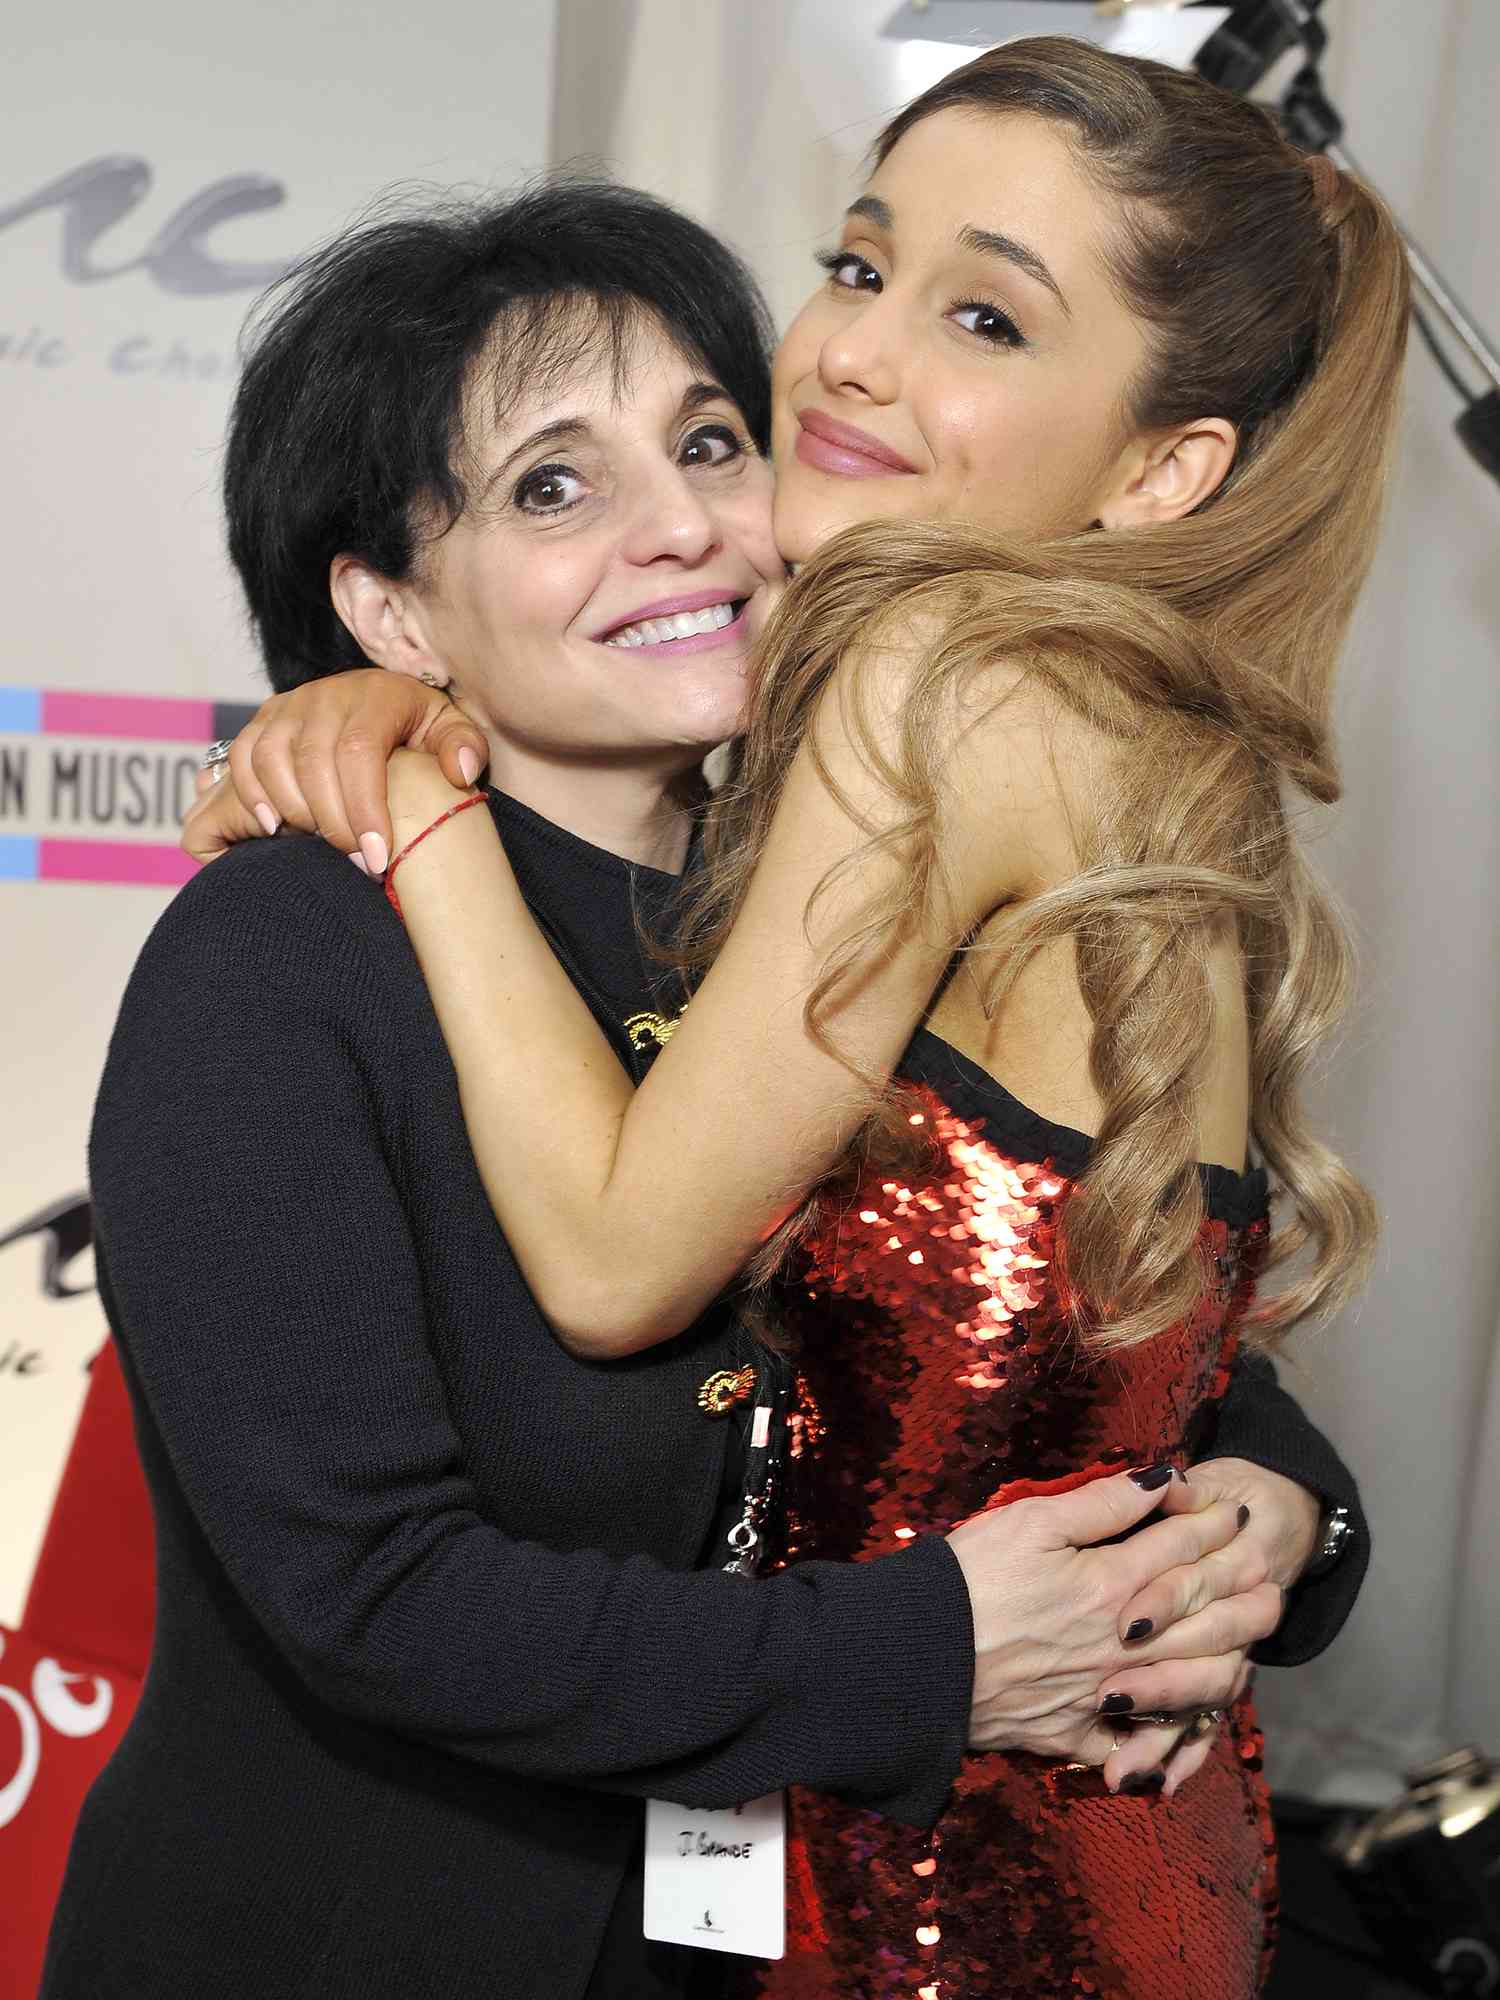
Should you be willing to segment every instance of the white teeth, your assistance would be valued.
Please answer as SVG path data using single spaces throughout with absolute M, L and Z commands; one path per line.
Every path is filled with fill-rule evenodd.
M 613 646 L 631 648 L 647 644 L 660 644 L 721 629 L 733 622 L 735 614 L 733 601 L 726 600 L 694 612 L 684 612 L 665 617 L 645 619 L 621 628 L 604 643 Z

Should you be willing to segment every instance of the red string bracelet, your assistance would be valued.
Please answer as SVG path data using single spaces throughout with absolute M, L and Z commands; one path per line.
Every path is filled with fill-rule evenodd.
M 479 792 L 465 798 L 444 812 L 408 842 L 396 855 L 390 863 L 385 876 L 384 891 L 387 899 L 398 916 L 405 920 L 394 885 L 396 871 L 403 861 L 434 832 L 452 818 L 470 808 L 488 803 L 487 793 Z

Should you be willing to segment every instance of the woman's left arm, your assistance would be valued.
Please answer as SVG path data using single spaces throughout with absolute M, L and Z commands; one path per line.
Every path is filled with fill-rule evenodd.
M 899 839 L 872 845 L 872 836 L 898 825 L 899 808 L 848 729 L 846 702 L 858 699 L 876 731 L 895 731 L 910 665 L 895 651 L 844 661 L 828 686 L 790 767 L 766 844 L 727 942 L 644 1084 L 635 1090 L 526 910 L 487 813 L 465 812 L 412 850 L 393 872 L 394 886 L 457 1070 L 466 1120 L 489 1197 L 532 1290 L 563 1340 L 581 1354 L 623 1354 L 671 1336 L 696 1318 L 842 1151 L 868 1111 L 869 1087 L 857 1076 L 889 1077 L 961 937 L 984 915 L 1022 888 L 1038 815 L 1056 811 L 1056 780 L 1039 703 L 1018 681 L 991 687 L 982 717 L 954 716 L 936 838 L 946 869 L 944 884 L 833 997 L 824 1019 L 834 1051 L 808 1029 L 803 1006 L 833 949 L 873 894 L 910 895 L 909 860 Z M 398 757 L 391 788 L 398 851 L 454 800 L 429 757 Z
M 1236 1361 L 1209 1450 L 1193 1472 L 1214 1487 L 1216 1497 L 1239 1499 L 1252 1508 L 1251 1530 L 1262 1522 L 1269 1578 L 1287 1592 L 1286 1613 L 1276 1632 L 1253 1649 L 1251 1658 L 1262 1665 L 1297 1666 L 1317 1656 L 1339 1635 L 1360 1592 L 1370 1562 L 1370 1533 L 1355 1478 L 1333 1445 L 1279 1381 L 1274 1364 L 1266 1355 L 1246 1354 Z M 1321 1551 L 1327 1520 L 1335 1509 L 1343 1510 L 1347 1522 L 1336 1549 Z
M 1359 1594 L 1370 1560 L 1370 1536 L 1356 1481 L 1333 1446 L 1279 1382 L 1273 1362 L 1263 1354 L 1238 1356 L 1206 1452 L 1193 1464 L 1194 1507 L 1198 1490 L 1247 1506 L 1251 1514 L 1238 1539 L 1245 1549 L 1259 1547 L 1265 1575 L 1284 1592 L 1284 1615 L 1275 1632 L 1252 1648 L 1252 1659 L 1260 1665 L 1297 1666 L 1319 1655 L 1339 1635 Z M 1206 1578 L 1183 1572 L 1154 1583 L 1125 1609 L 1128 1619 L 1146 1618 L 1158 1626 L 1193 1609 L 1189 1592 L 1202 1589 Z M 1324 1550 L 1325 1533 L 1334 1509 L 1345 1516 L 1336 1547 Z M 1186 1503 L 1173 1492 L 1163 1505 L 1167 1513 Z

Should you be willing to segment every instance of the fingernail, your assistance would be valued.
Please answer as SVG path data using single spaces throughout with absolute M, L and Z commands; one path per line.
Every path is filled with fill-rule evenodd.
M 374 833 L 367 833 L 359 837 L 359 846 L 370 874 L 378 876 L 385 874 L 388 860 L 388 852 L 386 844 L 382 837 Z
M 1136 1618 L 1127 1628 L 1124 1636 L 1127 1642 L 1137 1641 L 1149 1636 L 1154 1630 L 1154 1622 L 1148 1618 Z
M 355 867 L 363 874 L 368 875 L 370 871 L 366 862 L 361 853 L 357 852 L 351 852 L 348 857 Z
M 1189 1482 L 1185 1470 L 1178 1468 L 1175 1471 L 1175 1476 L 1179 1481 L 1185 1485 Z
M 1121 1782 L 1119 1790 L 1128 1795 L 1152 1794 L 1160 1791 L 1165 1783 L 1165 1775 L 1161 1770 L 1151 1772 L 1129 1774 Z
M 1247 1523 L 1251 1515 L 1251 1508 L 1246 1504 L 1241 1504 L 1238 1509 L 1237 1518 L 1238 1526 L 1241 1530 Z
M 281 821 L 266 802 L 260 802 L 253 807 L 254 815 L 266 835 L 274 836 L 278 830 Z
M 460 770 L 466 783 L 471 787 L 475 784 L 480 768 L 479 760 L 475 752 L 466 746 L 459 751 L 458 760 Z
M 1155 1491 L 1166 1485 L 1173 1477 L 1173 1467 L 1168 1463 L 1161 1463 L 1149 1467 L 1130 1471 L 1128 1477 L 1141 1489 L 1147 1491 Z
M 1111 1693 L 1104 1696 L 1100 1704 L 1099 1711 L 1100 1715 L 1119 1715 L 1131 1711 L 1135 1705 L 1133 1697 L 1126 1693 Z

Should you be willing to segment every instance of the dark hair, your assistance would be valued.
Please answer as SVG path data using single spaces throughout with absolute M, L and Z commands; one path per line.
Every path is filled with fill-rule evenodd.
M 332 605 L 327 579 L 332 558 L 346 551 L 397 581 L 412 573 L 432 533 L 450 529 L 467 507 L 465 413 L 480 363 L 497 421 L 520 394 L 552 374 L 563 378 L 592 348 L 622 377 L 635 329 L 652 319 L 734 399 L 762 450 L 769 436 L 771 321 L 756 284 L 741 261 L 701 225 L 646 193 L 601 182 L 561 177 L 539 181 L 502 200 L 446 197 L 420 210 L 366 222 L 295 265 L 258 301 L 247 330 L 245 366 L 232 411 L 223 481 L 229 544 L 270 679 L 278 690 L 368 661 Z

